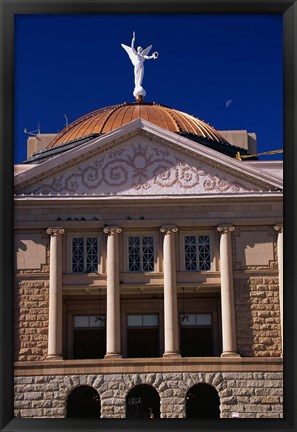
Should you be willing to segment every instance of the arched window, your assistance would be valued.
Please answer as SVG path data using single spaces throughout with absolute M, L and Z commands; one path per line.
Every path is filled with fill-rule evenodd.
M 130 391 L 126 397 L 126 418 L 132 419 L 133 418 L 137 419 L 144 418 L 152 419 L 155 418 L 160 418 L 160 398 L 158 392 L 151 386 L 144 384 L 135 387 Z
M 74 389 L 69 396 L 67 400 L 67 413 L 66 417 L 71 418 L 100 418 L 101 410 L 100 402 L 100 398 L 98 392 L 93 388 L 87 385 L 83 385 Z
M 207 384 L 201 383 L 194 386 L 187 392 L 186 399 L 186 418 L 220 418 L 220 401 L 218 393 L 215 388 Z

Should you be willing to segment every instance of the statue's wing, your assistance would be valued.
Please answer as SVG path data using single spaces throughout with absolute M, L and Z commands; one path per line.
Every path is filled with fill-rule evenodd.
M 122 44 L 120 45 L 124 48 L 128 55 L 131 61 L 133 61 L 135 56 L 135 53 L 131 47 L 124 44 Z
M 144 55 L 148 55 L 152 47 L 152 45 L 149 46 L 141 52 L 141 55 L 146 56 Z

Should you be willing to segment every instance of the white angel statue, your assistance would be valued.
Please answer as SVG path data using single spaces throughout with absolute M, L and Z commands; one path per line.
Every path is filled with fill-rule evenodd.
M 133 39 L 132 37 L 131 47 L 121 43 L 121 45 L 127 53 L 134 67 L 134 80 L 135 86 L 133 94 L 137 101 L 141 101 L 145 96 L 146 92 L 142 86 L 142 84 L 144 73 L 144 61 L 147 59 L 158 59 L 158 53 L 154 52 L 150 57 L 148 55 L 152 47 L 152 44 L 145 49 L 139 46 L 136 51 L 134 47 L 135 37 L 135 32 L 133 32 Z

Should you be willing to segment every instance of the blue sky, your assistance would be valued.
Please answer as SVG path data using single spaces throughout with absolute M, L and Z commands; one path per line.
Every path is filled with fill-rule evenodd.
M 146 61 L 143 85 L 147 93 L 145 101 L 159 103 L 188 113 L 205 121 L 219 130 L 230 129 L 244 129 L 257 134 L 259 152 L 283 148 L 282 57 L 282 15 L 183 15 L 96 14 L 92 15 L 18 15 L 15 19 L 15 163 L 26 160 L 26 136 L 24 128 L 30 131 L 36 130 L 39 123 L 41 133 L 54 133 L 65 128 L 65 113 L 70 123 L 86 113 L 102 107 L 125 102 L 134 102 L 133 91 L 133 67 L 121 43 L 130 45 L 133 29 L 136 33 L 136 46 L 140 45 L 144 48 L 151 44 L 160 57 L 156 60 Z M 229 107 L 225 106 L 228 100 L 232 101 Z M 271 159 L 281 159 L 280 154 Z

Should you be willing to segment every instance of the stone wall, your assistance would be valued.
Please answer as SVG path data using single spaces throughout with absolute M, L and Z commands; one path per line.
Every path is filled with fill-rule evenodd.
M 243 356 L 279 357 L 282 351 L 281 342 L 280 313 L 278 279 L 271 277 L 250 277 L 252 278 L 235 279 L 234 290 L 236 317 L 236 327 L 238 352 Z
M 24 278 L 23 280 L 16 280 L 15 284 L 14 309 L 15 330 L 14 344 L 15 360 L 21 361 L 40 360 L 44 359 L 47 353 L 48 315 L 48 298 L 49 284 L 48 280 L 33 280 Z
M 19 377 L 15 377 L 15 417 L 22 417 L 62 418 L 66 416 L 66 405 L 69 394 L 77 387 L 81 385 L 90 385 L 98 391 L 101 403 L 101 418 L 125 418 L 125 398 L 129 391 L 138 384 L 149 384 L 158 391 L 160 398 L 161 418 L 186 418 L 186 394 L 191 387 L 199 383 L 205 383 L 211 385 L 217 390 L 220 400 L 220 418 L 282 418 L 283 405 L 282 388 L 282 373 L 274 372 L 243 372 L 192 373 L 181 373 L 116 374 L 86 375 L 54 375 Z
M 102 223 L 115 224 L 120 225 L 123 229 L 127 227 L 139 227 L 160 226 L 165 222 L 175 223 L 178 227 L 191 226 L 201 227 L 215 225 L 228 221 L 237 227 L 243 225 L 248 226 L 252 224 L 257 226 L 270 225 L 273 230 L 273 224 L 282 219 L 282 202 L 274 200 L 261 200 L 257 197 L 249 202 L 246 198 L 233 200 L 229 197 L 224 200 L 196 201 L 178 203 L 173 199 L 164 198 L 157 203 L 152 200 L 147 199 L 145 205 L 139 200 L 129 203 L 111 202 L 109 203 L 98 201 L 89 206 L 82 201 L 81 205 L 77 203 L 68 204 L 64 206 L 53 202 L 47 203 L 41 207 L 29 206 L 23 206 L 16 202 L 15 213 L 15 226 L 23 229 L 27 222 L 38 224 L 42 223 L 45 231 L 47 227 L 57 224 L 57 218 L 65 230 L 76 228 L 102 228 Z M 259 215 L 259 219 L 255 218 Z

